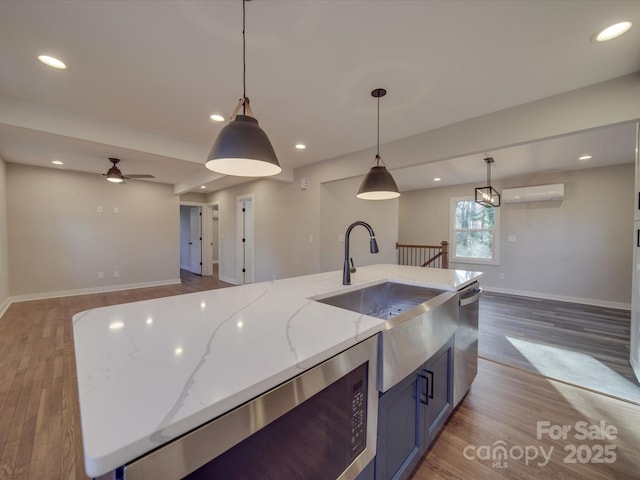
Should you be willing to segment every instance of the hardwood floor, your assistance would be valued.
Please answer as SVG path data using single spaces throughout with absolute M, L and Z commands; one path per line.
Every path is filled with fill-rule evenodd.
M 181 294 L 229 286 L 215 277 L 202 277 L 181 270 L 182 284 L 15 303 L 11 305 L 0 320 L 0 480 L 37 479 L 86 479 L 82 449 L 72 326 L 71 319 L 74 314 L 91 308 Z
M 640 408 L 636 405 L 548 379 L 539 375 L 480 359 L 478 375 L 467 396 L 449 420 L 436 442 L 414 473 L 412 480 L 552 479 L 630 480 L 640 478 L 637 462 L 640 439 Z M 614 439 L 582 440 L 580 430 L 576 431 L 576 422 L 582 422 L 599 430 L 602 421 L 618 430 Z M 546 433 L 537 439 L 537 424 L 547 421 L 549 426 L 571 426 L 565 438 L 552 439 Z M 485 459 L 484 454 L 498 452 L 501 442 L 508 452 L 503 462 L 493 458 Z M 595 463 L 607 459 L 600 453 L 609 450 L 611 463 Z M 552 447 L 549 463 L 545 464 L 540 447 L 547 455 Z M 530 461 L 521 455 L 524 449 L 529 451 Z
M 611 308 L 485 292 L 480 302 L 479 355 L 510 365 L 526 369 L 531 369 L 529 362 L 507 339 L 511 337 L 549 345 L 570 351 L 587 354 L 600 362 L 627 380 L 640 386 L 629 364 L 630 350 L 630 311 Z
M 640 407 L 493 362 L 480 359 L 478 376 L 468 396 L 446 425 L 435 445 L 415 472 L 414 480 L 439 479 L 453 480 L 506 478 L 513 479 L 559 478 L 630 479 L 640 477 L 634 462 L 640 443 L 640 434 L 633 431 L 640 422 Z M 212 278 L 183 273 L 183 285 L 177 285 L 14 303 L 0 320 L 0 480 L 29 479 L 85 479 L 83 461 L 71 319 L 76 312 L 101 306 L 168 296 L 228 286 Z M 570 437 L 568 441 L 536 440 L 536 424 L 537 420 L 548 420 L 551 424 L 566 425 L 581 421 L 596 424 L 603 420 L 619 430 L 616 440 L 586 442 L 592 445 L 615 444 L 616 462 L 604 464 L 567 464 L 562 461 L 568 453 L 563 449 L 568 445 L 585 443 Z M 465 459 L 467 445 L 490 446 L 501 439 L 510 447 L 534 445 L 554 448 L 552 459 L 547 466 L 525 465 L 522 459 L 509 458 L 507 468 L 493 468 L 490 461 Z

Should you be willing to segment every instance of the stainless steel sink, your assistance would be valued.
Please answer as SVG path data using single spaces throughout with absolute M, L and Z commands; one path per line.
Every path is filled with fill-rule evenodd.
M 425 362 L 445 344 L 455 332 L 458 326 L 458 292 L 436 289 L 387 281 L 381 283 L 342 293 L 332 294 L 322 297 L 314 297 L 315 301 L 385 320 L 385 328 L 380 336 L 379 383 L 378 387 L 383 393 L 413 372 Z
M 324 298 L 316 298 L 316 301 L 385 320 L 391 319 L 418 305 L 423 304 L 446 291 L 388 281 L 378 284 Z

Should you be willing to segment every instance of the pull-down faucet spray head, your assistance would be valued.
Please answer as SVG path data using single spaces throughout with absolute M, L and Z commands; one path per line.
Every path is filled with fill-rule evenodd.
M 379 251 L 376 239 L 373 235 L 371 238 L 370 236 L 370 253 L 373 254 L 378 253 Z

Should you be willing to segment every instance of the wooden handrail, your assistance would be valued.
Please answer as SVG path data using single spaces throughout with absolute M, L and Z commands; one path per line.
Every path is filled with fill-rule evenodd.
M 396 249 L 398 249 L 398 264 L 411 265 L 426 267 L 436 266 L 434 268 L 448 268 L 448 242 L 444 241 L 439 245 L 424 245 L 404 244 L 396 243 Z M 440 259 L 439 266 L 437 264 L 437 259 Z

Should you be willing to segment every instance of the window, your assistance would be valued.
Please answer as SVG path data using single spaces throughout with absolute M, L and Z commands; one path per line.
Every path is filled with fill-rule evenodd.
M 451 199 L 451 217 L 450 221 L 451 229 L 451 242 L 450 261 L 463 263 L 498 264 L 499 228 L 499 208 L 487 208 L 478 204 L 470 197 Z

